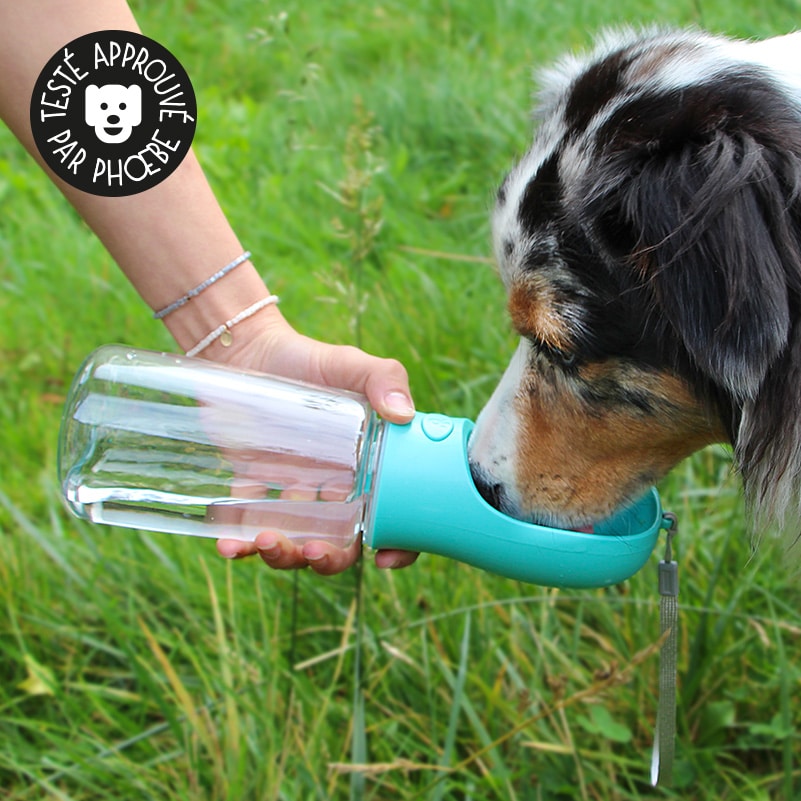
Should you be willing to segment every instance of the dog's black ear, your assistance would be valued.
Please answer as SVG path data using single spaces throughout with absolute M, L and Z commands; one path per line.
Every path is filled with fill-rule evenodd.
M 755 398 L 768 370 L 787 346 L 801 282 L 801 114 L 764 76 L 747 74 L 727 76 L 704 85 L 633 100 L 618 109 L 599 130 L 597 169 L 587 170 L 582 223 L 615 264 L 624 259 L 650 289 L 651 297 L 698 368 L 710 379 L 742 401 Z

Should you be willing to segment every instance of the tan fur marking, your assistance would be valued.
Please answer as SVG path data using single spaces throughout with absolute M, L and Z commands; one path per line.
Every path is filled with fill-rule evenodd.
M 518 395 L 516 405 L 521 423 L 521 434 L 517 465 L 518 490 L 525 506 L 524 512 L 548 515 L 577 524 L 596 520 L 635 498 L 684 458 L 700 448 L 725 438 L 718 421 L 710 419 L 683 381 L 671 374 L 646 372 L 612 362 L 583 367 L 580 379 L 589 384 L 614 376 L 619 382 L 623 374 L 627 385 L 647 394 L 660 406 L 660 412 L 652 415 L 624 404 L 586 403 L 575 391 L 577 385 L 569 379 L 547 385 L 533 376 L 525 390 Z
M 508 309 L 515 329 L 523 336 L 536 338 L 553 348 L 567 351 L 571 342 L 571 333 L 561 311 L 555 290 L 544 276 L 535 273 L 527 277 L 525 281 L 518 281 L 512 287 L 509 294 Z

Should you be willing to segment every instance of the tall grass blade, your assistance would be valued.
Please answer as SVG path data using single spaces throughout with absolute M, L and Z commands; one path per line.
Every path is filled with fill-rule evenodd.
M 17 505 L 12 502 L 4 492 L 0 489 L 0 505 L 7 510 L 19 528 L 23 532 L 34 541 L 55 565 L 67 576 L 78 584 L 83 584 L 84 580 L 72 566 L 62 552 L 22 511 Z
M 465 700 L 465 684 L 468 674 L 470 637 L 472 616 L 469 610 L 465 616 L 465 620 L 460 649 L 458 669 L 452 688 L 452 698 L 449 719 L 439 765 L 444 768 L 450 768 L 453 761 L 457 739 L 458 724 Z M 431 801 L 441 801 L 447 788 L 445 781 L 441 780 L 437 783 Z
M 365 712 L 365 694 L 362 661 L 364 643 L 363 639 L 365 626 L 363 602 L 363 559 L 360 555 L 354 568 L 355 586 L 355 642 L 353 676 L 353 712 L 351 758 L 353 765 L 367 765 L 368 760 L 367 743 L 367 730 Z M 350 801 L 361 801 L 365 798 L 366 786 L 366 775 L 360 771 L 353 771 L 350 776 Z

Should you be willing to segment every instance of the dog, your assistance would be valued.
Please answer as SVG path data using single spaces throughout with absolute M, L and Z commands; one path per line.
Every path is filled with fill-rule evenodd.
M 582 530 L 635 499 L 689 454 L 712 443 L 731 442 L 755 525 L 798 523 L 801 494 L 801 325 L 801 32 L 760 42 L 737 41 L 696 31 L 626 30 L 602 36 L 590 56 L 566 58 L 543 74 L 534 144 L 508 174 L 499 189 L 493 214 L 493 250 L 508 297 L 509 317 L 521 339 L 508 367 L 478 419 L 468 447 L 471 470 L 483 498 L 506 514 L 547 525 Z

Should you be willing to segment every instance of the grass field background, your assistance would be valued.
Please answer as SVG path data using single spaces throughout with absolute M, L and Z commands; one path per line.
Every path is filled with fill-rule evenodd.
M 272 572 L 258 562 L 225 563 L 206 542 L 92 527 L 69 518 L 58 501 L 54 457 L 60 409 L 71 376 L 90 349 L 110 341 L 169 350 L 173 345 L 91 234 L 5 130 L 0 130 L 0 796 L 17 801 L 317 799 L 689 799 L 703 801 L 801 798 L 801 590 L 769 541 L 752 554 L 739 491 L 726 449 L 711 448 L 679 466 L 660 488 L 665 506 L 680 516 L 678 548 L 682 574 L 678 760 L 673 790 L 649 788 L 649 760 L 656 706 L 658 611 L 655 560 L 625 585 L 598 592 L 564 592 L 523 585 L 427 555 L 407 571 L 381 573 L 370 563 L 334 578 Z M 763 37 L 793 30 L 801 12 L 798 0 L 659 2 L 410 0 L 293 2 L 156 0 L 132 3 L 144 32 L 171 49 L 193 78 L 200 114 L 196 146 L 219 198 L 289 318 L 302 332 L 400 358 L 408 368 L 418 408 L 474 417 L 513 352 L 500 285 L 489 263 L 488 212 L 497 182 L 529 141 L 532 70 L 567 49 L 587 47 L 598 29 L 624 23 L 697 25 L 734 35 Z

